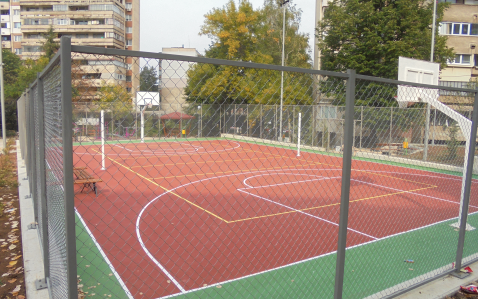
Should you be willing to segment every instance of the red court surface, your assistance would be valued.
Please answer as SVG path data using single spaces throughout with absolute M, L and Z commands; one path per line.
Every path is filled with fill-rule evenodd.
M 105 146 L 106 170 L 101 170 L 100 145 L 75 146 L 74 167 L 86 167 L 104 182 L 98 184 L 99 194 L 80 192 L 82 186 L 76 186 L 76 209 L 132 295 L 143 293 L 144 298 L 157 298 L 239 278 L 336 251 L 340 203 L 342 158 L 305 152 L 298 158 L 295 150 L 228 140 L 170 142 L 109 144 Z M 353 159 L 347 246 L 353 246 L 399 234 L 458 216 L 461 184 L 461 177 Z M 478 198 L 472 195 L 470 212 L 478 211 Z M 472 194 L 478 194 L 478 184 L 473 183 Z

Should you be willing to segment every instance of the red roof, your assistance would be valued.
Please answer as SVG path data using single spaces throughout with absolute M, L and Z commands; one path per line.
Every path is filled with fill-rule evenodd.
M 160 119 L 163 120 L 169 120 L 169 119 L 173 120 L 188 119 L 192 119 L 196 117 L 189 115 L 177 112 L 173 112 L 173 113 L 166 114 L 161 116 Z

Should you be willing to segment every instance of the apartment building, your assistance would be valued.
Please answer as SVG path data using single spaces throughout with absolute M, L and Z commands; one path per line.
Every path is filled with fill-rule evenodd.
M 139 50 L 140 38 L 140 0 L 0 0 L 1 30 L 2 47 L 8 49 L 25 59 L 38 59 L 42 53 L 43 34 L 47 32 L 51 25 L 58 36 L 58 41 L 63 36 L 70 36 L 73 44 L 78 45 L 102 47 L 118 49 Z M 105 82 L 123 85 L 133 96 L 139 84 L 139 64 L 130 58 L 112 57 L 90 55 L 89 57 L 83 57 L 73 64 L 77 69 L 73 71 L 78 80 L 87 79 L 95 84 L 80 92 L 91 96 L 83 96 L 81 101 L 88 101 L 93 100 L 98 88 Z
M 448 38 L 447 46 L 454 48 L 456 54 L 455 59 L 449 62 L 447 67 L 441 71 L 440 80 L 442 85 L 447 85 L 462 86 L 478 76 L 478 1 L 470 0 L 441 0 L 441 2 L 447 2 L 451 4 L 449 8 L 445 11 L 444 17 L 438 29 L 440 35 L 446 35 Z

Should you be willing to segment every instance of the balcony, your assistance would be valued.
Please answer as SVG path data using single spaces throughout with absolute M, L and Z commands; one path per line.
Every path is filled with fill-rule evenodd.
M 9 28 L 1 28 L 1 35 L 10 35 L 11 33 L 11 29 Z

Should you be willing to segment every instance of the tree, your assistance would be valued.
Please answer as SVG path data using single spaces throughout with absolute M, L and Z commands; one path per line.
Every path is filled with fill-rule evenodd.
M 140 74 L 140 91 L 144 91 L 157 92 L 159 91 L 158 87 L 159 79 L 156 69 L 152 66 L 151 67 L 145 66 L 142 70 Z
M 115 116 L 119 116 L 127 114 L 132 111 L 131 102 L 131 95 L 124 86 L 118 84 L 112 83 L 108 83 L 104 81 L 101 86 L 97 93 L 98 100 L 94 102 L 98 105 L 99 110 L 109 110 L 114 112 Z
M 206 52 L 206 57 L 281 65 L 282 41 L 282 10 L 276 1 L 266 0 L 263 8 L 254 10 L 250 2 L 246 0 L 240 1 L 237 6 L 234 1 L 230 0 L 223 8 L 215 8 L 209 13 L 205 15 L 206 19 L 199 35 L 207 35 L 214 41 Z M 188 72 L 188 84 L 185 90 L 188 102 L 196 102 L 214 104 L 234 104 L 249 103 L 278 104 L 280 100 L 280 92 L 281 72 L 277 71 L 237 67 L 197 64 L 191 67 Z M 286 16 L 287 27 L 286 40 L 286 65 L 291 66 L 310 68 L 308 50 L 307 35 L 298 32 L 301 11 L 292 6 Z M 284 104 L 304 104 L 311 103 L 312 80 L 310 76 L 299 73 L 284 72 Z
M 44 56 L 46 56 L 50 61 L 56 53 L 60 47 L 59 43 L 55 41 L 56 37 L 57 39 L 58 37 L 57 33 L 54 32 L 54 28 L 51 24 L 47 32 L 43 34 L 44 40 L 42 43 L 42 48 L 43 52 L 45 52 Z
M 318 24 L 317 32 L 321 54 L 322 69 L 343 72 L 349 69 L 355 69 L 359 74 L 396 79 L 398 74 L 398 58 L 401 56 L 424 60 L 429 60 L 431 48 L 431 30 L 433 2 L 422 0 L 333 0 L 329 5 L 325 13 L 323 21 Z M 447 61 L 454 57 L 453 50 L 446 46 L 447 36 L 441 36 L 436 33 L 435 40 L 434 61 L 440 63 L 442 67 L 446 67 Z M 442 20 L 444 10 L 448 7 L 448 3 L 438 3 L 436 25 Z

